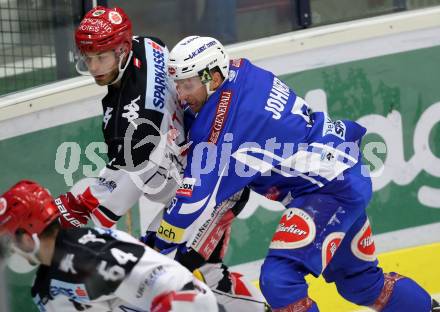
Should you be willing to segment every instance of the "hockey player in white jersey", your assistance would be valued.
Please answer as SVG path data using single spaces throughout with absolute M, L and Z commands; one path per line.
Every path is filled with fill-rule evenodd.
M 54 311 L 58 312 L 77 311 L 133 311 L 172 312 L 199 311 L 215 312 L 223 310 L 218 306 L 213 292 L 204 284 L 199 281 L 182 265 L 144 245 L 126 233 L 114 230 L 98 228 L 87 228 L 61 229 L 58 221 L 60 200 L 54 200 L 45 188 L 31 181 L 20 181 L 0 197 L 0 235 L 11 237 L 13 250 L 23 256 L 31 263 L 39 265 L 32 289 L 33 299 L 40 311 Z
M 159 38 L 143 36 L 133 36 L 131 21 L 122 9 L 98 6 L 88 11 L 75 32 L 75 41 L 78 51 L 77 72 L 93 77 L 98 85 L 106 87 L 108 92 L 102 100 L 103 113 L 102 130 L 107 148 L 108 162 L 96 180 L 83 192 L 75 196 L 69 193 L 59 196 L 67 211 L 61 217 L 63 227 L 76 227 L 86 224 L 91 218 L 96 225 L 111 228 L 143 196 L 156 203 L 167 204 L 175 193 L 185 157 L 179 153 L 179 145 L 184 144 L 183 109 L 178 105 L 175 91 L 171 88 L 165 69 L 169 50 Z

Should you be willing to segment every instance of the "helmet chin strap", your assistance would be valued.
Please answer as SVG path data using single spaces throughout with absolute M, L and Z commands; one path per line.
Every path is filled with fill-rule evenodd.
M 32 251 L 30 252 L 26 252 L 17 247 L 13 244 L 12 243 L 12 248 L 14 252 L 23 257 L 27 260 L 33 265 L 38 265 L 42 262 L 38 259 L 37 254 L 40 249 L 41 243 L 40 245 L 40 240 L 37 234 L 35 233 L 31 235 L 34 242 L 34 247 Z
M 212 81 L 209 81 L 205 84 L 207 93 L 207 97 L 206 99 L 208 100 L 210 96 L 214 93 L 215 93 L 215 90 L 211 90 L 210 86 L 211 82 Z
M 205 85 L 206 86 L 207 96 L 206 100 L 208 100 L 211 95 L 216 92 L 217 89 L 219 88 L 225 83 L 226 79 L 224 79 L 222 83 L 218 86 L 218 88 L 214 90 L 209 90 L 211 89 L 210 87 L 212 80 L 207 82 Z
M 119 82 L 128 66 L 133 54 L 133 51 L 130 51 L 128 55 L 128 57 L 124 66 L 122 66 L 122 64 L 124 57 L 126 53 L 124 51 L 120 56 L 118 67 L 118 76 L 108 85 L 112 85 L 118 82 Z

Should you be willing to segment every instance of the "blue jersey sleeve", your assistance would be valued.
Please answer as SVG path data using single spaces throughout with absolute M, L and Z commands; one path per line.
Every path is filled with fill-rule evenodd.
M 191 236 L 195 230 L 203 225 L 203 222 L 209 219 L 211 214 L 215 212 L 220 203 L 224 201 L 242 189 L 254 179 L 256 175 L 244 176 L 238 176 L 235 171 L 237 160 L 232 157 L 223 155 L 221 148 L 211 143 L 202 142 L 195 145 L 188 155 L 188 161 L 183 180 L 171 204 L 165 212 L 157 234 L 156 247 L 162 250 L 180 244 L 185 243 Z M 223 144 L 223 137 L 218 142 Z

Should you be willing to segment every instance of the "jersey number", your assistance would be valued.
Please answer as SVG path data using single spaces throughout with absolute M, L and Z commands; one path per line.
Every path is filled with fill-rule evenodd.
M 104 280 L 115 281 L 122 280 L 125 276 L 125 272 L 124 268 L 118 265 L 114 265 L 110 267 L 107 267 L 107 261 L 101 261 L 101 262 L 98 268 L 98 272 L 103 276 Z M 124 265 L 129 261 L 135 262 L 139 259 L 131 253 L 127 253 L 121 250 L 113 247 L 110 251 L 113 256 L 119 264 Z
M 112 248 L 111 251 L 111 253 L 116 260 L 117 260 L 119 264 L 124 265 L 129 261 L 135 262 L 139 259 L 136 257 L 131 253 L 127 253 L 121 250 L 116 248 Z

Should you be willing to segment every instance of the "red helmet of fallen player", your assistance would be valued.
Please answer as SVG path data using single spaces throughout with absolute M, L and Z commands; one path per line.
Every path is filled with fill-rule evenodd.
M 59 216 L 59 212 L 48 190 L 37 183 L 26 180 L 22 180 L 13 186 L 0 197 L 0 234 L 7 234 L 14 235 L 17 229 L 22 229 L 29 234 L 39 234 Z

